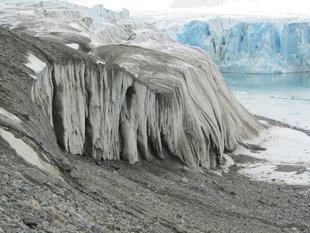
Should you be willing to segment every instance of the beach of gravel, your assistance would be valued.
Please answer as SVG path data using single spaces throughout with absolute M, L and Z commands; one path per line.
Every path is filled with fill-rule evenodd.
M 87 157 L 72 155 L 63 152 L 62 168 L 62 179 L 48 175 L 24 162 L 7 143 L 0 138 L 0 232 L 153 232 L 310 232 L 310 186 L 304 186 L 280 185 L 252 180 L 239 174 L 240 165 L 247 163 L 256 162 L 254 158 L 243 155 L 233 157 L 235 164 L 231 166 L 228 172 L 192 171 L 172 160 L 163 162 L 159 160 L 148 162 L 144 161 L 131 165 L 118 161 L 107 161 L 97 164 Z

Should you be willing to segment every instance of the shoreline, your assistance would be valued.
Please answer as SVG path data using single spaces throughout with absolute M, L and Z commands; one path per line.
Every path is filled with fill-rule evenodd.
M 286 123 L 276 120 L 262 116 L 256 115 L 254 113 L 254 115 L 258 120 L 262 120 L 268 122 L 270 125 L 275 126 L 283 127 L 288 128 L 299 131 L 304 133 L 310 137 L 310 130 L 309 130 L 295 126 L 290 125 Z

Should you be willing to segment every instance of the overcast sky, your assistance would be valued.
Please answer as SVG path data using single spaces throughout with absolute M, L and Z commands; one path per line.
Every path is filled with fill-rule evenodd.
M 310 14 L 310 0 L 218 0 L 220 1 L 214 0 L 154 0 L 150 1 L 146 0 L 68 0 L 70 1 L 82 5 L 89 7 L 96 4 L 103 4 L 107 9 L 116 10 L 120 10 L 125 7 L 131 11 L 154 10 L 163 10 L 167 9 L 171 6 L 177 6 L 181 7 L 196 6 L 200 8 L 204 5 L 205 6 L 209 6 L 209 9 L 217 11 L 221 9 L 226 12 L 237 12 L 257 11 L 264 12 L 278 12 L 291 13 L 289 12 L 297 13 Z

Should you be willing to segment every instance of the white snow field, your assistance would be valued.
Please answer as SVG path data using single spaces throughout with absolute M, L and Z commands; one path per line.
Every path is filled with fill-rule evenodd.
M 10 132 L 0 127 L 0 135 L 15 151 L 19 156 L 27 162 L 33 165 L 38 167 L 40 169 L 57 177 L 62 179 L 59 172 L 55 167 L 48 163 L 42 160 L 34 150 L 27 144 L 21 139 L 17 138 Z M 44 157 L 47 159 L 46 155 Z
M 291 185 L 310 185 L 310 137 L 302 132 L 287 128 L 275 127 L 270 127 L 262 132 L 260 136 L 249 141 L 246 143 L 258 145 L 267 149 L 264 151 L 251 151 L 240 146 L 234 153 L 235 156 L 242 155 L 247 155 L 259 159 L 258 161 L 254 163 L 243 164 L 239 165 L 243 168 L 238 173 L 251 177 L 250 178 L 268 182 L 281 184 L 283 183 Z
M 28 63 L 25 64 L 26 66 L 32 70 L 37 74 L 44 70 L 45 66 L 46 68 L 46 63 L 42 61 L 38 58 L 32 54 L 29 54 L 28 57 Z M 36 78 L 36 76 L 32 75 L 30 76 L 34 78 L 35 80 Z
M 11 121 L 15 124 L 20 124 L 22 122 L 20 118 L 9 112 L 5 109 L 1 107 L 0 108 L 0 118 L 3 119 Z
M 77 50 L 78 48 L 79 50 L 79 44 L 75 43 L 68 43 L 70 44 L 65 44 L 69 47 Z

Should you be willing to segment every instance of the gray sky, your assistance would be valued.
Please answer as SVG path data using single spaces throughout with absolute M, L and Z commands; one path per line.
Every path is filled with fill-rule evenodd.
M 209 7 L 218 6 L 223 4 L 227 1 L 225 0 L 173 0 L 172 5 L 171 3 L 170 7 L 184 8 L 193 7 L 203 7 L 207 6 Z

